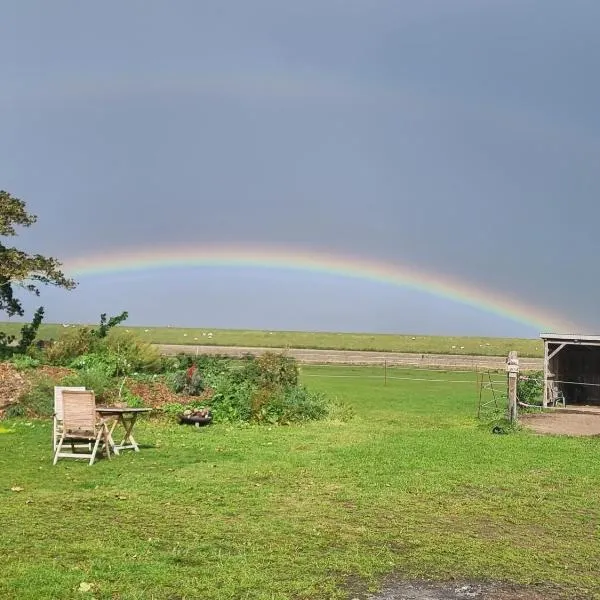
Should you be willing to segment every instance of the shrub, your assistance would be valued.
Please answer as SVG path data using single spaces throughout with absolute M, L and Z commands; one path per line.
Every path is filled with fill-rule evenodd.
M 24 406 L 18 402 L 8 406 L 4 411 L 4 417 L 8 419 L 17 418 L 26 416 L 26 410 Z
M 130 390 L 127 387 L 123 386 L 119 394 L 119 401 L 125 403 L 127 407 L 134 408 L 142 408 L 146 406 L 143 400 L 139 395 L 135 394 Z
M 527 375 L 520 375 L 517 386 L 517 396 L 519 401 L 531 405 L 541 405 L 544 386 L 544 374 L 540 371 L 532 372 Z
M 284 392 L 274 393 L 271 394 L 268 401 L 264 403 L 260 410 L 260 412 L 255 418 L 260 421 L 265 420 L 271 423 L 286 424 L 298 422 L 323 419 L 328 416 L 328 403 L 324 394 L 317 392 L 311 392 L 305 387 L 297 386 Z
M 70 328 L 63 333 L 58 340 L 53 343 L 44 350 L 44 354 L 47 362 L 51 364 L 64 366 L 69 364 L 71 361 L 80 356 L 91 352 L 94 342 L 94 337 L 91 329 L 87 327 L 79 327 L 74 329 Z
M 214 422 L 225 422 L 250 421 L 252 416 L 251 402 L 255 387 L 248 381 L 235 384 L 230 377 L 222 376 L 219 380 L 214 382 L 214 394 L 210 401 L 210 405 Z
M 130 363 L 123 357 L 107 351 L 108 352 L 83 354 L 75 359 L 68 365 L 72 368 L 78 370 L 94 370 L 103 371 L 109 377 L 113 377 L 130 373 L 132 368 Z
M 180 403 L 172 402 L 174 403 L 169 403 L 165 404 L 162 408 L 163 412 L 167 417 L 174 418 L 179 416 L 187 408 L 184 404 Z
M 30 389 L 23 393 L 20 397 L 17 403 L 8 407 L 5 413 L 7 417 L 24 416 L 31 416 L 48 417 L 52 415 L 54 411 L 54 380 L 48 377 L 41 377 L 36 379 Z
M 50 363 L 64 366 L 69 365 L 79 368 L 83 368 L 93 363 L 98 365 L 115 375 L 129 374 L 136 371 L 157 372 L 161 371 L 161 358 L 157 349 L 150 344 L 139 339 L 134 333 L 116 329 L 112 329 L 101 337 L 89 328 L 82 327 L 68 330 L 55 342 L 45 350 L 46 360 Z
M 202 376 L 195 366 L 192 366 L 188 369 L 171 374 L 168 378 L 169 385 L 174 392 L 190 396 L 196 396 L 201 394 L 205 388 Z
M 40 364 L 39 360 L 27 355 L 23 354 L 15 354 L 10 360 L 17 370 L 21 371 L 38 367 Z
M 262 387 L 272 386 L 286 389 L 297 386 L 299 374 L 297 363 L 295 359 L 284 354 L 279 354 L 271 352 L 267 352 L 255 359 L 255 366 L 250 362 L 247 368 L 247 372 L 256 372 L 258 376 L 258 384 Z
M 109 333 L 103 338 L 97 342 L 97 346 L 100 352 L 106 352 L 111 353 L 120 357 L 129 364 L 132 372 L 140 371 L 149 372 L 159 372 L 161 368 L 161 357 L 159 352 L 156 347 L 151 344 L 140 339 L 135 333 L 125 331 L 121 329 L 111 329 Z
M 99 367 L 83 369 L 73 374 L 67 376 L 61 381 L 61 385 L 68 386 L 81 386 L 94 391 L 97 400 L 104 401 L 108 401 L 115 392 L 112 378 L 106 371 Z

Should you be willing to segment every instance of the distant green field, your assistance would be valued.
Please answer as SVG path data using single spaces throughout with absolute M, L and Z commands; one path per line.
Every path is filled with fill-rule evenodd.
M 537 339 L 500 338 L 482 337 L 460 337 L 387 334 L 275 331 L 239 330 L 202 328 L 136 327 L 123 327 L 133 331 L 149 342 L 160 344 L 211 345 L 261 347 L 280 347 L 341 350 L 356 350 L 435 354 L 446 354 L 506 356 L 510 350 L 516 350 L 521 357 L 543 357 L 543 344 Z M 60 324 L 46 324 L 41 326 L 39 338 L 43 339 L 58 338 L 66 329 Z M 0 331 L 16 334 L 22 325 L 17 323 L 0 323 Z

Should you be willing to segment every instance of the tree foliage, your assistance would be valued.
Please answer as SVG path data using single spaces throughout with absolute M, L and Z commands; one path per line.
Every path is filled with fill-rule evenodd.
M 41 285 L 53 285 L 67 289 L 73 289 L 76 285 L 74 281 L 66 277 L 60 269 L 60 264 L 57 259 L 36 254 L 30 254 L 7 244 L 5 238 L 16 237 L 18 227 L 29 227 L 37 221 L 37 217 L 27 212 L 25 202 L 0 189 L 0 312 L 4 312 L 10 317 L 17 315 L 22 317 L 25 313 L 21 303 L 15 293 L 15 289 L 19 288 L 39 295 Z M 24 326 L 21 331 L 21 337 L 16 350 L 23 353 L 33 343 L 45 311 L 41 306 L 36 312 L 31 323 Z M 14 340 L 14 336 L 9 336 L 0 331 L 0 349 L 5 353 Z
M 60 263 L 57 259 L 36 254 L 31 254 L 6 244 L 2 238 L 8 238 L 16 236 L 16 226 L 29 227 L 37 221 L 37 217 L 27 212 L 25 202 L 13 196 L 6 191 L 0 190 L 0 311 L 6 312 L 9 317 L 16 315 L 23 316 L 24 312 L 20 301 L 15 294 L 15 288 L 22 288 L 39 296 L 39 285 L 53 285 L 67 289 L 73 289 L 76 284 L 73 280 L 66 277 L 60 269 Z
M 100 319 L 100 324 L 98 328 L 91 333 L 99 338 L 103 338 L 107 336 L 107 335 L 110 330 L 126 320 L 129 316 L 127 311 L 124 311 L 119 315 L 108 318 L 106 313 L 102 313 Z

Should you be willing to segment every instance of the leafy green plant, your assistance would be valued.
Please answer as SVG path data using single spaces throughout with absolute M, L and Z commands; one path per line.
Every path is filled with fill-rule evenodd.
M 519 401 L 525 404 L 532 405 L 541 405 L 544 386 L 544 375 L 542 371 L 536 371 L 520 376 L 517 385 L 517 396 Z
M 26 408 L 22 404 L 17 402 L 8 406 L 4 411 L 4 417 L 8 419 L 23 417 L 25 417 L 27 413 Z
M 201 374 L 195 366 L 191 366 L 189 369 L 170 374 L 168 378 L 168 382 L 171 388 L 174 392 L 190 396 L 196 396 L 201 394 L 205 388 L 204 382 Z
M 113 329 L 101 340 L 100 340 L 97 347 L 100 352 L 110 352 L 123 358 L 130 366 L 131 372 L 159 372 L 161 368 L 161 357 L 159 351 L 151 344 L 140 339 L 135 333 L 126 331 L 121 329 Z
M 299 372 L 297 363 L 295 359 L 284 354 L 279 354 L 271 352 L 267 352 L 252 361 L 248 363 L 247 372 L 257 374 L 256 382 L 261 386 L 271 386 L 280 387 L 285 389 L 297 386 L 298 382 Z
M 15 354 L 10 360 L 17 370 L 21 371 L 29 369 L 34 369 L 40 365 L 40 361 L 28 355 L 20 354 Z
M 178 417 L 188 407 L 181 403 L 174 402 L 166 404 L 162 407 L 163 414 L 168 417 L 173 418 Z
M 125 403 L 128 407 L 133 408 L 141 408 L 145 407 L 145 402 L 144 404 L 143 398 L 138 395 L 133 393 L 130 389 L 125 386 L 123 386 L 120 391 L 119 397 L 119 401 Z
M 239 383 L 234 383 L 229 376 L 222 376 L 219 381 L 215 381 L 214 392 L 213 396 L 210 401 L 210 405 L 214 422 L 229 422 L 250 421 L 252 417 L 252 413 L 251 402 L 255 387 L 252 383 L 247 381 Z
M 105 372 L 108 377 L 112 377 L 129 374 L 131 371 L 131 364 L 127 361 L 125 357 L 107 351 L 100 353 L 91 353 L 80 356 L 73 360 L 69 365 L 71 368 L 79 370 L 100 370 Z
M 45 360 L 49 363 L 55 365 L 67 365 L 73 360 L 82 355 L 90 353 L 92 350 L 94 339 L 92 331 L 89 327 L 68 328 L 55 342 L 54 342 L 44 349 Z
M 61 385 L 68 386 L 81 386 L 94 391 L 98 401 L 108 401 L 115 392 L 114 380 L 106 371 L 98 367 L 81 370 L 77 372 L 67 376 L 61 381 Z
M 312 392 L 302 385 L 284 390 L 280 388 L 259 388 L 253 396 L 252 403 L 252 419 L 258 422 L 266 422 L 274 424 L 290 424 L 290 423 L 324 419 L 329 415 L 329 405 L 325 395 L 318 392 Z

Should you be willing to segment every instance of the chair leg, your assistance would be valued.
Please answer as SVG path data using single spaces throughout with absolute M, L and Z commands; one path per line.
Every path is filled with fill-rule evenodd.
M 54 457 L 53 464 L 53 465 L 57 465 L 58 458 L 62 448 L 64 440 L 64 435 L 61 435 L 61 437 L 57 446 Z
M 94 463 L 101 437 L 101 432 L 98 432 L 97 436 L 96 437 L 95 442 L 91 456 L 89 463 L 90 467 Z

